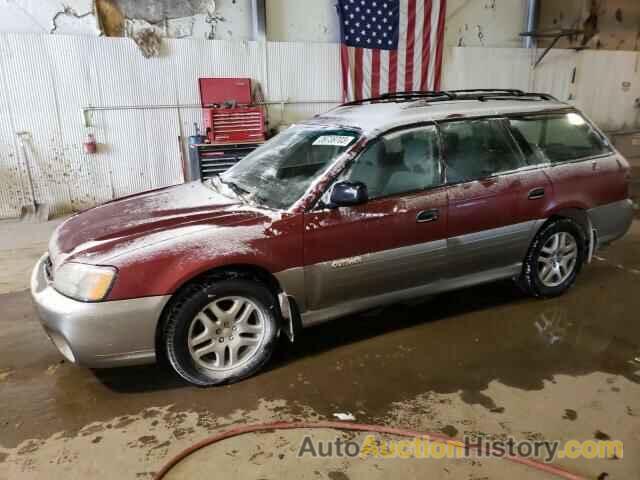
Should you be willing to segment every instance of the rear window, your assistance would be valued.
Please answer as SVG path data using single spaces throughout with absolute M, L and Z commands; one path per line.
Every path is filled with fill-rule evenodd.
M 582 116 L 574 112 L 565 114 L 548 116 L 523 117 L 509 120 L 514 135 L 520 144 L 526 156 L 529 163 L 555 163 L 610 153 L 610 149 L 603 139 L 589 124 Z

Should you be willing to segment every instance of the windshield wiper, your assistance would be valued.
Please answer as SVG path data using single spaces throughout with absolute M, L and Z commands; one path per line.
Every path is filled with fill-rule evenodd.
M 247 190 L 241 187 L 236 183 L 232 181 L 223 180 L 219 173 L 216 173 L 215 176 L 221 183 L 227 186 L 240 198 L 245 201 L 249 201 L 245 196 L 251 193 Z

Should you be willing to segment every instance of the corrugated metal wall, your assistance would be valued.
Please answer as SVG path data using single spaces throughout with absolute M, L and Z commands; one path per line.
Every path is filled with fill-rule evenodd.
M 249 77 L 261 84 L 265 98 L 277 100 L 339 99 L 340 95 L 338 52 L 337 45 L 208 41 L 167 40 L 160 58 L 144 59 L 133 42 L 127 39 L 112 39 L 66 36 L 0 34 L 0 218 L 19 216 L 22 207 L 33 203 L 28 173 L 33 177 L 35 202 L 49 204 L 54 215 L 81 209 L 132 193 L 182 182 L 181 147 L 177 137 L 192 135 L 194 122 L 202 123 L 200 109 L 187 106 L 199 103 L 197 78 L 203 76 Z M 328 109 L 332 104 L 312 104 L 269 107 L 270 116 L 275 123 L 288 123 Z M 179 109 L 120 109 L 90 113 L 91 128 L 84 128 L 81 113 L 83 106 L 142 106 L 147 105 L 185 105 Z M 88 132 L 95 134 L 99 144 L 97 155 L 87 155 L 82 152 L 82 142 Z
M 585 50 L 580 52 L 560 49 L 550 51 L 537 68 L 532 68 L 541 51 L 513 48 L 456 47 L 448 50 L 445 60 L 443 88 L 513 88 L 550 93 L 559 99 L 574 104 L 583 110 L 606 131 L 640 129 L 640 109 L 636 102 L 640 97 L 640 53 L 629 51 L 605 51 Z
M 203 76 L 236 76 L 249 77 L 260 83 L 266 99 L 299 101 L 340 99 L 339 47 L 335 44 L 270 43 L 181 40 L 167 40 L 160 58 L 144 59 L 133 42 L 125 39 L 38 35 L 0 34 L 0 218 L 19 216 L 22 207 L 33 203 L 29 177 L 31 173 L 35 202 L 50 204 L 53 215 L 81 209 L 115 198 L 148 189 L 183 182 L 179 137 L 192 134 L 194 122 L 201 122 L 201 110 L 187 106 L 199 103 L 197 78 Z M 447 51 L 443 86 L 447 88 L 509 87 L 550 92 L 563 100 L 573 97 L 575 102 L 607 130 L 638 127 L 638 110 L 632 102 L 640 96 L 639 53 L 553 50 L 537 69 L 532 69 L 535 52 L 522 49 L 454 48 Z M 269 106 L 269 117 L 273 125 L 293 122 L 332 108 L 330 102 Z M 183 104 L 179 109 L 136 109 L 100 111 L 91 113 L 91 128 L 84 128 L 80 109 L 85 106 L 134 106 Z M 85 155 L 81 143 L 88 132 L 95 133 L 100 146 L 97 155 Z M 632 83 L 628 89 L 621 84 L 624 80 Z

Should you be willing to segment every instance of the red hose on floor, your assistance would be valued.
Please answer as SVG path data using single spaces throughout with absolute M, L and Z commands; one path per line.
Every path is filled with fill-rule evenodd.
M 325 421 L 321 422 L 278 422 L 250 425 L 238 427 L 207 438 L 184 450 L 165 464 L 156 476 L 155 480 L 162 480 L 172 468 L 184 459 L 196 451 L 205 447 L 229 438 L 256 432 L 269 432 L 275 430 L 308 429 L 332 429 L 348 431 L 357 431 L 425 439 L 436 442 L 454 445 L 460 447 L 463 443 L 443 435 L 435 433 L 423 433 L 405 429 L 365 424 Z M 583 477 L 569 472 L 556 466 L 531 459 L 514 456 L 504 456 L 506 460 L 524 465 L 548 473 L 567 480 L 587 480 Z

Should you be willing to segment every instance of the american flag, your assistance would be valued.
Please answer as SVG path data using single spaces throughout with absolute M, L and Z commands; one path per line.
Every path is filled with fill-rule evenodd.
M 338 0 L 338 10 L 341 26 L 341 55 L 343 94 L 344 100 L 349 100 L 375 97 L 388 92 L 439 90 L 442 61 L 446 0 Z

